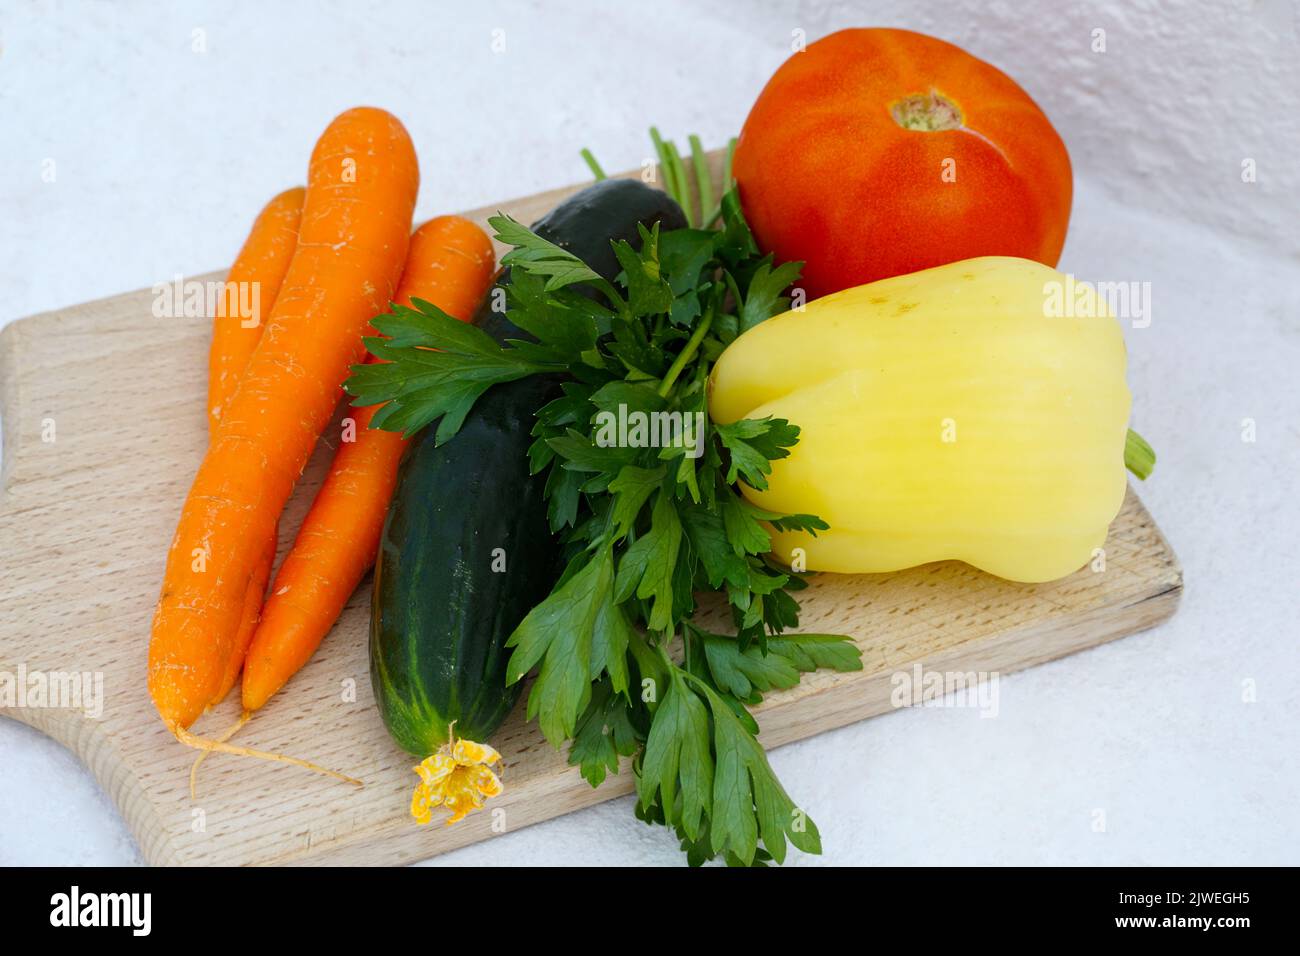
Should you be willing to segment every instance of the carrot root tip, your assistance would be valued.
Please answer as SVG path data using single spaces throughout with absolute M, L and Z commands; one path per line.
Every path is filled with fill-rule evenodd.
M 247 723 L 251 716 L 251 712 L 244 711 L 236 722 L 218 735 L 214 740 L 218 743 L 225 743 Z M 212 751 L 204 749 L 199 754 L 192 765 L 190 773 L 190 791 L 192 801 L 197 799 L 197 773 L 200 766 Z
M 296 757 L 229 744 L 223 741 L 199 737 L 179 726 L 173 726 L 171 730 L 176 739 L 182 744 L 202 751 L 227 753 L 238 756 L 252 757 L 275 762 L 286 763 L 343 781 L 358 787 L 365 786 L 361 780 Z

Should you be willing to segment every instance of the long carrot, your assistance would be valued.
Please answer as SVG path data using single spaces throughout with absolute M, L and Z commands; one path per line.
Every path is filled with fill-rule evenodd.
M 242 687 L 243 707 L 247 713 L 258 709 L 306 663 L 337 620 L 351 594 L 375 561 L 381 531 L 396 480 L 398 465 L 406 444 L 400 434 L 367 427 L 378 406 L 359 409 L 354 417 L 355 440 L 340 443 L 328 475 L 302 525 L 293 546 L 277 573 L 246 659 Z M 429 221 L 414 233 L 395 303 L 409 305 L 412 298 L 422 298 L 462 321 L 469 320 L 491 281 L 496 263 L 490 239 L 478 226 L 460 217 L 446 216 Z
M 216 432 L 222 409 L 233 394 L 266 325 L 265 319 L 274 305 L 297 244 L 305 189 L 297 186 L 276 195 L 260 212 L 226 279 L 231 294 L 225 301 L 251 306 L 250 315 L 226 309 L 215 318 L 209 356 L 208 417 L 210 434 Z M 239 676 L 240 666 L 258 620 L 275 556 L 277 534 L 273 532 L 254 572 L 247 591 L 236 644 L 236 653 L 231 655 L 216 701 L 224 698 Z
M 298 244 L 266 329 L 220 421 L 188 497 L 168 557 L 149 650 L 149 690 L 164 724 L 183 744 L 303 764 L 307 762 L 197 738 L 186 729 L 214 702 L 230 667 L 249 584 L 288 497 L 334 407 L 338 387 L 363 352 L 361 335 L 370 317 L 381 312 L 391 296 L 404 263 L 418 180 L 417 162 L 409 135 L 395 117 L 379 109 L 357 108 L 338 116 L 323 133 L 312 155 Z
M 274 196 L 261 211 L 227 276 L 227 286 L 235 291 L 227 300 L 252 306 L 252 315 L 232 314 L 229 308 L 215 319 L 209 355 L 208 419 L 210 433 L 215 434 L 224 405 L 229 401 L 260 339 L 296 249 L 305 191 L 303 187 L 294 187 Z

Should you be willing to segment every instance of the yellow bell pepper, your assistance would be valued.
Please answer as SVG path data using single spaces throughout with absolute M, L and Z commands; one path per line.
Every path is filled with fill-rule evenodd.
M 768 489 L 742 488 L 748 499 L 767 511 L 816 514 L 831 526 L 815 538 L 806 532 L 773 532 L 773 554 L 798 568 L 852 573 L 887 572 L 937 560 L 958 559 L 1005 578 L 1032 583 L 1064 577 L 1093 559 L 1124 499 L 1126 437 L 1131 398 L 1125 381 L 1126 353 L 1121 329 L 1099 298 L 1095 317 L 1049 315 L 1052 283 L 1067 283 L 1066 275 L 1030 260 L 988 256 L 848 289 L 773 318 L 741 334 L 722 354 L 712 371 L 709 408 L 717 423 L 775 415 L 801 428 L 789 458 L 774 461 Z

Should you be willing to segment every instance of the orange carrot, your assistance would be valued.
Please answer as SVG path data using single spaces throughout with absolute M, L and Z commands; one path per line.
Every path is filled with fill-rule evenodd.
M 214 702 L 231 666 L 250 583 L 288 497 L 334 407 L 337 388 L 363 352 L 361 335 L 371 317 L 383 311 L 393 292 L 405 260 L 419 173 L 410 137 L 395 117 L 379 109 L 357 108 L 338 116 L 323 133 L 312 155 L 297 247 L 263 334 L 232 397 L 226 405 L 188 497 L 168 557 L 149 649 L 149 691 L 164 723 L 177 739 L 194 747 L 306 763 L 194 737 L 186 729 Z
M 265 327 L 265 320 L 277 297 L 296 247 L 305 189 L 294 187 L 275 196 L 259 214 L 246 241 L 227 276 L 227 286 L 234 291 L 228 301 L 251 304 L 252 315 L 232 314 L 229 308 L 215 319 L 209 357 L 208 413 L 210 433 L 215 433 L 223 407 L 233 394 Z
M 222 681 L 212 703 L 217 703 L 224 699 L 239 678 L 251 642 L 261 617 L 266 591 L 277 550 L 278 529 L 273 529 L 272 534 L 250 577 L 233 652 L 230 656 Z
M 250 305 L 249 315 L 227 308 L 215 318 L 209 360 L 208 416 L 210 433 L 215 433 L 222 409 L 232 396 L 266 325 L 264 320 L 273 307 L 296 247 L 305 189 L 297 186 L 275 196 L 262 210 L 225 280 L 232 294 L 224 301 Z M 274 531 L 249 584 L 236 643 L 236 654 L 232 654 L 216 700 L 222 700 L 238 678 L 242 660 L 258 620 L 275 555 L 277 535 Z
M 275 579 L 245 663 L 242 690 L 244 712 L 258 709 L 307 662 L 340 615 L 350 595 L 373 564 L 405 443 L 400 434 L 368 428 L 377 405 L 358 410 L 354 417 L 355 439 L 340 444 L 328 475 Z M 423 299 L 462 321 L 469 320 L 491 281 L 495 266 L 492 242 L 479 227 L 461 217 L 447 216 L 428 221 L 412 237 L 406 265 L 394 302 L 408 305 L 413 297 Z

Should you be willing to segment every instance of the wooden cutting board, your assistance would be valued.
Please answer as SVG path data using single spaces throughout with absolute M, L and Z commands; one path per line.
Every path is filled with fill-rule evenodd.
M 149 623 L 179 509 L 207 442 L 204 413 L 210 320 L 154 317 L 152 290 L 142 290 L 21 320 L 0 331 L 0 409 L 5 433 L 0 498 L 0 687 L 25 675 L 30 689 L 55 673 L 88 673 L 102 682 L 102 714 L 45 706 L 0 706 L 0 712 L 34 726 L 68 747 L 87 765 L 120 808 L 147 861 L 156 864 L 391 864 L 415 861 L 627 793 L 633 786 L 628 768 L 594 791 L 516 710 L 493 740 L 506 758 L 506 793 L 490 805 L 504 812 L 475 814 L 455 827 L 416 827 L 408 814 L 414 760 L 391 744 L 372 703 L 366 649 L 369 582 L 364 583 L 318 654 L 239 736 L 241 743 L 299 756 L 360 776 L 367 784 L 361 790 L 290 767 L 215 754 L 203 767 L 197 801 L 190 800 L 187 776 L 194 753 L 171 740 L 159 721 L 144 688 Z M 864 650 L 861 673 L 808 675 L 795 690 L 771 695 L 757 713 L 766 746 L 776 746 L 891 710 L 892 676 L 917 664 L 931 671 L 1008 673 L 1151 627 L 1173 614 L 1183 590 L 1178 559 L 1131 490 L 1106 542 L 1104 571 L 1085 568 L 1063 581 L 1033 586 L 1005 582 L 958 563 L 938 563 L 884 576 L 818 576 L 802 597 L 806 631 L 850 633 Z M 281 557 L 318 486 L 334 442 L 319 447 L 281 524 Z M 466 213 L 481 224 L 498 209 L 530 223 L 574 190 L 574 186 Z M 198 731 L 216 732 L 237 717 L 237 692 L 197 724 Z

